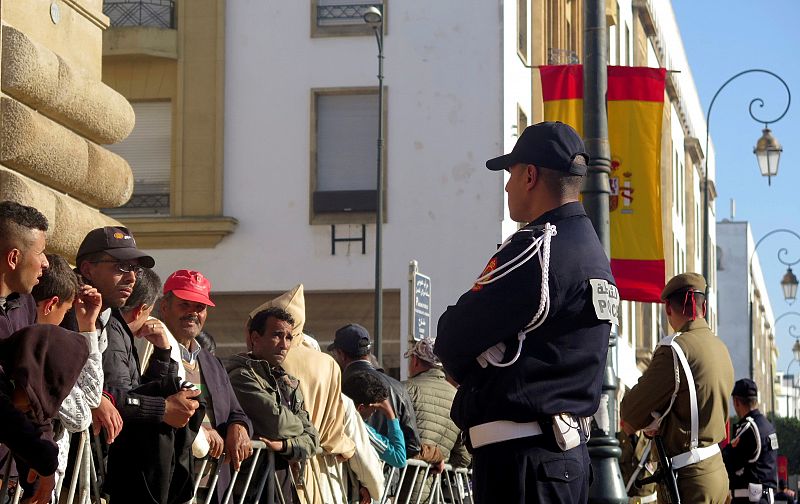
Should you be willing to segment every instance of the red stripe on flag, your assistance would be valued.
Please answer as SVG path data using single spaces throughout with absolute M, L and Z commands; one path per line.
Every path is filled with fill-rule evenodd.
M 645 260 L 611 259 L 611 267 L 621 299 L 631 301 L 650 302 L 661 303 L 660 295 L 665 283 L 665 260 Z
M 539 67 L 540 75 L 542 83 L 542 91 L 543 101 L 570 99 L 583 99 L 583 69 L 582 65 L 555 65 L 553 66 L 543 66 Z
M 608 82 L 607 97 L 608 101 L 622 100 L 664 102 L 666 70 L 662 68 L 608 66 Z

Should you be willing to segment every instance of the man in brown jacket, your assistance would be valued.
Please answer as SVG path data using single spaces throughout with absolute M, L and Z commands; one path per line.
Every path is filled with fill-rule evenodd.
M 666 313 L 670 325 L 677 333 L 663 339 L 655 350 L 651 363 L 636 385 L 624 398 L 621 408 L 623 427 L 629 434 L 639 429 L 651 434 L 657 431 L 663 437 L 664 447 L 677 471 L 678 489 L 683 502 L 700 503 L 724 503 L 728 495 L 728 480 L 718 444 L 726 435 L 725 423 L 728 418 L 728 399 L 733 388 L 734 379 L 733 368 L 726 345 L 710 330 L 704 318 L 706 306 L 706 281 L 700 274 L 684 273 L 672 278 L 664 288 L 661 297 L 666 303 Z M 659 503 L 664 501 L 665 489 L 659 488 Z

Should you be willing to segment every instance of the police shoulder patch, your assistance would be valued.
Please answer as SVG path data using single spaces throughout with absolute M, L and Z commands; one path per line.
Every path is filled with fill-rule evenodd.
M 592 300 L 596 317 L 600 320 L 605 320 L 614 324 L 618 324 L 619 305 L 620 301 L 619 292 L 616 286 L 603 279 L 590 279 L 589 281 L 592 292 Z
M 771 450 L 777 450 L 779 447 L 777 433 L 773 433 L 768 436 L 768 438 L 770 445 Z

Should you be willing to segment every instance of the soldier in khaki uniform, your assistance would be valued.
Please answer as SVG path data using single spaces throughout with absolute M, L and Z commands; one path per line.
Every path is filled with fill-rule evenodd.
M 726 346 L 709 328 L 704 318 L 706 281 L 700 274 L 686 273 L 673 277 L 664 288 L 661 297 L 666 303 L 666 314 L 671 327 L 678 332 L 660 341 L 655 351 L 650 365 L 636 385 L 625 397 L 621 406 L 622 427 L 629 433 L 642 429 L 653 434 L 657 430 L 663 438 L 665 449 L 675 468 L 679 492 L 683 503 L 725 503 L 728 495 L 728 480 L 724 464 L 717 444 L 727 435 L 725 425 L 728 418 L 728 400 L 734 385 L 733 367 Z M 659 489 L 659 502 L 665 502 L 665 492 Z M 690 377 L 685 371 L 688 366 Z

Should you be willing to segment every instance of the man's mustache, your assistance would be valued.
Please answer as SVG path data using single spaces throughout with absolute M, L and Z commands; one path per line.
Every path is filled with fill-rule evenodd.
M 200 321 L 198 316 L 194 315 L 188 315 L 183 317 L 179 320 L 184 321 L 192 321 L 199 325 Z

